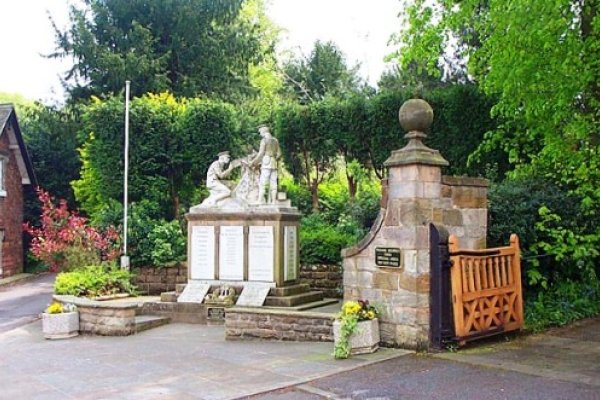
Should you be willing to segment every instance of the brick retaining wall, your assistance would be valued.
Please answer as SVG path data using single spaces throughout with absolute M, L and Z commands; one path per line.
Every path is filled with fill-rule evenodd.
M 187 283 L 187 267 L 186 263 L 179 263 L 170 267 L 139 267 L 134 269 L 135 276 L 134 281 L 141 293 L 152 295 L 158 295 L 163 292 L 174 291 L 177 284 Z
M 300 283 L 309 284 L 312 290 L 322 291 L 327 298 L 343 298 L 343 275 L 342 268 L 340 264 L 329 265 L 325 264 L 318 264 L 316 265 L 301 265 L 300 270 Z
M 231 308 L 226 311 L 225 324 L 226 340 L 265 339 L 287 341 L 310 341 L 333 342 L 333 324 L 334 318 L 333 314 L 289 311 L 285 312 L 255 308 Z

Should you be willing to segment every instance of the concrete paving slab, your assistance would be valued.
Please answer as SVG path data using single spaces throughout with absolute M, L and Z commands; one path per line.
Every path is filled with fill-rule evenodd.
M 109 399 L 232 399 L 303 383 L 309 380 L 357 368 L 387 359 L 403 356 L 412 352 L 384 348 L 375 354 L 358 356 L 347 360 L 333 360 L 333 343 L 291 342 L 225 341 L 223 326 L 211 326 L 180 324 L 167 325 L 132 336 L 120 337 L 81 336 L 67 340 L 51 341 L 43 339 L 40 320 L 7 332 L 0 333 L 0 363 L 3 367 L 0 382 L 8 394 L 24 390 L 27 394 L 26 398 Z

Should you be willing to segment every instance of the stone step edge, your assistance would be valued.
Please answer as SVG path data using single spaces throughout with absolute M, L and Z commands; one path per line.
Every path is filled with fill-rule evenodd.
M 264 306 L 272 306 L 291 307 L 300 305 L 311 302 L 322 300 L 324 296 L 323 292 L 317 291 L 310 291 L 310 292 L 299 294 L 287 296 L 268 296 L 265 301 Z
M 150 315 L 143 314 L 145 315 L 136 315 L 134 322 L 135 332 L 137 333 L 154 328 L 165 325 L 170 323 L 170 318 L 166 317 Z

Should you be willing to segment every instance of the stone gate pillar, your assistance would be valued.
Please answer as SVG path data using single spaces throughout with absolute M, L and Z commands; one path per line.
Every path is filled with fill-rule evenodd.
M 487 219 L 486 207 L 487 181 L 482 179 L 462 178 L 447 179 L 441 175 L 441 167 L 449 165 L 437 150 L 430 149 L 422 142 L 433 121 L 433 110 L 425 100 L 413 99 L 403 104 L 399 112 L 400 125 L 407 133 L 408 144 L 400 150 L 395 150 L 384 164 L 388 169 L 388 182 L 383 195 L 380 213 L 368 235 L 355 246 L 342 251 L 344 274 L 344 300 L 367 299 L 381 311 L 380 324 L 382 342 L 389 345 L 410 348 L 427 348 L 429 344 L 430 307 L 429 272 L 430 257 L 428 224 L 432 222 L 445 226 L 450 233 L 469 239 L 472 248 L 485 246 Z

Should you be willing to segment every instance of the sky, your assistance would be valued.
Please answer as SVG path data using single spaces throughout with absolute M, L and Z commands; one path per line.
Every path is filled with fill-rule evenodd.
M 308 55 L 316 40 L 335 42 L 346 56 L 348 65 L 361 64 L 360 74 L 374 86 L 385 67 L 383 59 L 392 50 L 386 46 L 390 35 L 400 29 L 400 22 L 397 16 L 401 6 L 401 0 L 271 0 L 268 13 L 271 19 L 284 30 L 278 51 L 290 50 L 298 54 Z M 62 102 L 64 95 L 59 76 L 71 67 L 71 59 L 47 59 L 42 55 L 51 53 L 55 48 L 54 32 L 49 19 L 50 14 L 59 28 L 64 29 L 68 24 L 68 0 L 0 0 L 0 37 L 2 41 L 3 56 L 0 71 L 0 92 L 19 93 L 30 99 L 37 99 L 46 102 Z

